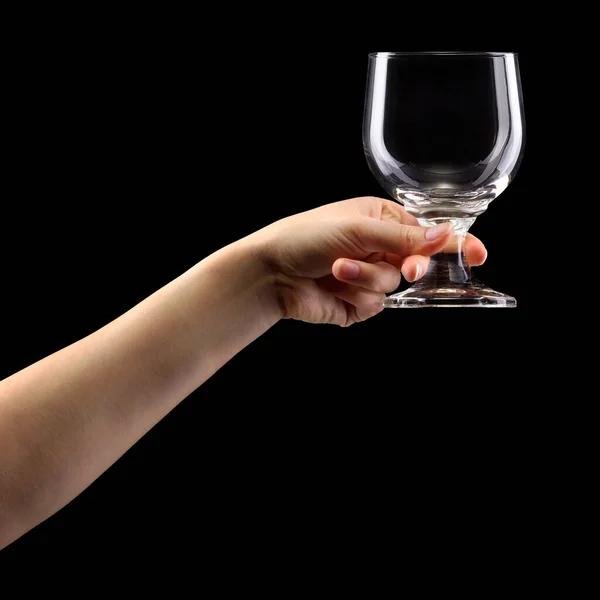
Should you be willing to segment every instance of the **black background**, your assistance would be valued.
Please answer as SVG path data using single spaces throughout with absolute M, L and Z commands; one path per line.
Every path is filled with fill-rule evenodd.
M 106 546 L 121 554 L 178 552 L 190 540 L 218 566 L 252 555 L 260 542 L 274 551 L 302 541 L 317 547 L 375 531 L 401 528 L 401 516 L 425 509 L 433 523 L 470 489 L 470 510 L 483 511 L 491 494 L 511 505 L 515 486 L 526 485 L 527 475 L 514 470 L 516 448 L 524 449 L 537 411 L 533 400 L 524 402 L 517 382 L 528 370 L 532 300 L 527 264 L 533 258 L 530 199 L 539 166 L 536 108 L 542 106 L 540 77 L 525 34 L 515 30 L 501 38 L 486 30 L 477 38 L 409 36 L 395 26 L 402 15 L 383 15 L 372 24 L 323 23 L 317 14 L 267 25 L 256 12 L 245 28 L 239 14 L 234 25 L 205 19 L 190 26 L 185 17 L 113 20 L 104 28 L 84 19 L 79 27 L 25 36 L 17 47 L 9 86 L 7 190 L 3 203 L 1 352 L 0 376 L 6 376 L 97 329 L 218 248 L 281 217 L 344 198 L 384 194 L 369 171 L 362 151 L 361 128 L 368 52 L 396 50 L 486 50 L 519 52 L 527 128 L 527 149 L 516 179 L 471 229 L 487 244 L 489 259 L 476 275 L 491 287 L 514 295 L 520 304 L 516 310 L 386 311 L 371 321 L 346 329 L 284 321 L 243 351 L 172 412 L 97 481 L 66 508 L 3 551 L 1 558 L 42 559 L 48 552 L 65 559 Z M 220 38 L 219 44 L 202 41 L 208 31 Z

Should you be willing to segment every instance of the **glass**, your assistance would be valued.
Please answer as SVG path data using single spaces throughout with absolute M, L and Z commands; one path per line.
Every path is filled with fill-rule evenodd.
M 425 227 L 451 221 L 456 231 L 453 243 L 431 259 L 428 272 L 409 289 L 389 296 L 384 301 L 385 307 L 515 307 L 517 302 L 513 297 L 494 291 L 473 278 L 463 251 L 464 238 L 476 218 L 485 211 L 489 203 L 505 190 L 518 168 L 524 145 L 524 123 L 517 55 L 510 53 L 480 52 L 428 52 L 422 53 L 383 52 L 370 54 L 363 131 L 364 149 L 369 166 L 382 187 Z

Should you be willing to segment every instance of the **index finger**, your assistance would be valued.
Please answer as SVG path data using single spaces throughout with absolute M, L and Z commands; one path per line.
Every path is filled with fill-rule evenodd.
M 442 250 L 450 241 L 454 232 L 452 224 L 447 222 L 432 227 L 424 228 L 419 226 L 405 225 L 388 221 L 367 218 L 355 223 L 352 232 L 355 237 L 355 243 L 367 253 L 380 252 L 387 252 L 402 256 L 417 254 L 429 256 Z
M 476 237 L 471 234 L 467 234 L 463 248 L 467 263 L 471 266 L 480 266 L 486 261 L 488 253 L 483 243 Z M 384 260 L 399 269 L 402 269 L 405 263 L 406 257 L 387 252 L 383 256 L 377 255 L 379 260 Z M 446 252 L 457 252 L 457 245 L 453 237 L 449 243 L 443 250 Z

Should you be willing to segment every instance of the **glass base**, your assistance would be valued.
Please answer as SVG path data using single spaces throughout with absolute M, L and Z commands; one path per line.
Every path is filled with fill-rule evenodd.
M 456 284 L 446 287 L 438 287 L 428 288 L 418 283 L 407 290 L 386 297 L 383 301 L 383 306 L 387 308 L 465 308 L 469 307 L 490 308 L 509 308 L 516 307 L 517 303 L 514 297 L 497 292 L 476 281 L 470 281 L 463 284 Z

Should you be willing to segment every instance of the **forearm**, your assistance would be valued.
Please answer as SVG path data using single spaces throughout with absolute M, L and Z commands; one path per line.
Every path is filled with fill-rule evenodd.
M 240 350 L 274 324 L 282 316 L 274 295 L 270 276 L 248 242 L 243 240 L 212 255 L 102 329 L 16 374 L 0 383 L 0 548 L 58 510 L 83 490 L 165 415 Z

